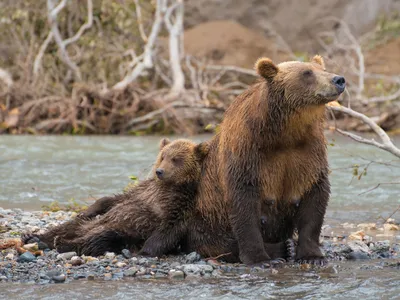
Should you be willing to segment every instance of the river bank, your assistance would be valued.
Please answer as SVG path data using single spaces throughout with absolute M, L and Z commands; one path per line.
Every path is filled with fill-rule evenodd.
M 227 264 L 212 258 L 202 258 L 196 253 L 155 258 L 137 256 L 127 250 L 120 254 L 111 253 L 98 257 L 78 256 L 73 252 L 59 254 L 56 250 L 42 249 L 40 244 L 27 246 L 35 255 L 28 251 L 22 254 L 24 248 L 10 247 L 1 251 L 0 256 L 0 282 L 16 282 L 36 284 L 63 283 L 78 280 L 90 281 L 95 280 L 109 281 L 126 279 L 134 277 L 138 279 L 149 280 L 167 280 L 172 281 L 189 280 L 193 278 L 263 278 L 277 274 L 285 269 L 289 269 L 313 273 L 334 274 L 338 272 L 337 262 L 360 260 L 360 265 L 373 260 L 374 264 L 366 267 L 379 269 L 386 268 L 400 268 L 400 236 L 395 236 L 390 240 L 378 241 L 371 237 L 359 231 L 352 236 L 326 237 L 321 237 L 321 246 L 330 263 L 325 267 L 317 267 L 306 264 L 288 263 L 281 266 L 274 266 L 267 268 L 254 267 L 250 268 L 242 264 Z M 60 224 L 74 217 L 77 213 L 60 211 L 56 212 L 26 211 L 19 209 L 0 209 L 0 244 L 6 241 L 17 241 L 21 233 L 28 230 L 39 232 L 49 227 Z M 388 230 L 392 229 L 394 235 L 399 226 L 393 223 L 384 227 Z M 359 229 L 363 226 L 373 226 L 363 224 Z

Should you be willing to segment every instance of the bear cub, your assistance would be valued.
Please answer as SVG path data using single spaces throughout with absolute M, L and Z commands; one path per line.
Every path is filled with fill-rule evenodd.
M 135 251 L 141 249 L 140 253 L 144 255 L 159 256 L 175 250 L 186 233 L 185 219 L 194 207 L 194 202 L 198 184 L 200 180 L 202 163 L 208 152 L 208 147 L 207 143 L 196 144 L 189 140 L 181 139 L 171 142 L 167 139 L 163 139 L 160 144 L 160 150 L 153 171 L 153 177 L 143 181 L 126 192 L 112 197 L 105 197 L 100 199 L 90 207 L 80 217 L 53 228 L 42 235 L 33 235 L 27 234 L 22 237 L 24 242 L 41 241 L 56 249 L 60 252 L 75 251 L 81 254 L 95 256 L 101 255 L 108 251 L 118 252 L 125 248 Z M 92 218 L 97 215 L 102 215 L 97 218 Z

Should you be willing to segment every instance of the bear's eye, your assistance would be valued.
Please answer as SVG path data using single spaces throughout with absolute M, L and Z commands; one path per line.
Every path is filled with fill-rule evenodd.
M 308 77 L 312 75 L 313 74 L 312 70 L 306 70 L 303 72 L 303 76 Z
M 182 159 L 180 158 L 174 157 L 171 159 L 174 164 L 180 164 L 182 161 Z

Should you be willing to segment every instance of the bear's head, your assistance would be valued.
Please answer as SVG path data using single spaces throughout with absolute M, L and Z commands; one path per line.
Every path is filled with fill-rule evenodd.
M 288 103 L 281 103 L 287 105 L 292 108 L 299 108 L 311 105 L 323 105 L 331 101 L 336 100 L 345 89 L 345 78 L 332 73 L 326 72 L 324 62 L 322 56 L 316 55 L 308 62 L 289 61 L 275 65 L 269 58 L 261 58 L 256 62 L 255 67 L 258 74 L 266 79 L 268 86 L 270 92 L 277 94 L 279 99 L 285 99 Z
M 160 151 L 155 164 L 154 169 L 155 178 L 163 182 L 171 184 L 181 184 L 185 183 L 196 182 L 200 180 L 201 170 L 201 165 L 208 152 L 208 143 L 205 142 L 198 144 L 186 139 L 179 139 L 171 142 L 169 139 L 163 138 L 160 143 Z

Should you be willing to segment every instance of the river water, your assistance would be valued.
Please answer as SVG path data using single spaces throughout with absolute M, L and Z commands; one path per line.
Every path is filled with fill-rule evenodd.
M 0 208 L 22 208 L 28 210 L 37 210 L 55 200 L 65 204 L 72 199 L 90 204 L 93 200 L 102 196 L 120 192 L 129 182 L 129 175 L 135 175 L 142 179 L 146 177 L 157 154 L 160 137 L 76 136 L 4 136 L 0 137 Z M 152 299 L 156 298 L 191 299 L 208 298 L 225 299 L 264 299 L 275 298 L 296 299 L 300 298 L 315 299 L 352 299 L 362 297 L 366 299 L 400 299 L 400 273 L 398 268 L 381 266 L 382 262 L 376 261 L 367 262 L 347 262 L 336 264 L 337 273 L 326 273 L 322 270 L 313 272 L 288 269 L 284 269 L 274 275 L 269 274 L 262 278 L 227 279 L 194 281 L 188 280 L 179 283 L 127 280 L 116 282 L 95 282 L 81 281 L 60 285 L 39 286 L 31 285 L 11 285 L 6 288 L 0 285 L 0 298 L 36 299 L 75 299 L 84 297 L 90 299 Z M 343 223 L 355 223 L 375 222 L 380 218 L 387 219 L 400 204 L 400 184 L 387 184 L 400 181 L 400 160 L 381 150 L 354 142 L 337 134 L 327 133 L 327 139 L 332 145 L 328 146 L 331 172 L 332 195 L 326 216 L 325 234 L 346 232 Z M 359 164 L 359 175 L 367 165 L 367 174 L 360 179 L 353 175 L 353 164 Z M 191 138 L 197 142 L 210 138 L 204 135 Z M 392 216 L 399 221 L 400 212 Z M 396 139 L 395 143 L 400 146 L 400 139 Z

